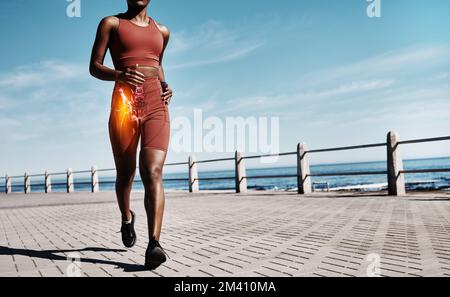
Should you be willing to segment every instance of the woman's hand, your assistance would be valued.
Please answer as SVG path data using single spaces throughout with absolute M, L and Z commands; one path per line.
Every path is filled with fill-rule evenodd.
M 162 82 L 163 90 L 162 98 L 163 102 L 167 105 L 169 105 L 173 95 L 173 91 L 166 82 Z
M 145 78 L 144 74 L 136 70 L 131 68 L 128 68 L 124 71 L 122 71 L 117 75 L 116 80 L 127 84 L 135 87 L 140 86 L 145 83 Z

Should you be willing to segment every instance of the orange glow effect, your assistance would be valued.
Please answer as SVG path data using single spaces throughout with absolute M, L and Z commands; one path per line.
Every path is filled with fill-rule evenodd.
M 128 98 L 122 88 L 119 88 L 119 93 L 121 97 L 122 101 L 118 111 L 124 116 L 122 117 L 128 117 L 133 114 L 133 111 L 132 100 Z
M 138 117 L 141 108 L 145 106 L 144 100 L 142 97 L 142 90 L 138 90 L 134 91 L 130 90 L 124 90 L 121 86 L 118 91 L 120 98 L 116 104 L 116 110 L 118 111 L 126 117 L 133 118 Z
M 144 108 L 146 104 L 143 97 L 143 91 L 142 87 L 139 87 L 134 91 L 130 89 L 129 92 L 121 87 L 118 90 L 121 99 L 116 102 L 116 109 L 120 114 L 123 119 L 128 118 L 128 120 L 134 120 L 138 118 L 142 112 L 142 108 Z
M 134 125 L 133 123 L 137 121 L 136 111 L 133 105 L 134 99 L 134 95 L 132 90 L 128 88 L 124 89 L 120 86 L 117 90 L 117 100 L 115 100 L 116 122 L 116 130 L 120 139 L 132 139 L 132 135 L 129 135 L 130 131 L 130 127 Z
M 111 114 L 109 120 L 109 128 L 111 140 L 116 150 L 123 152 L 127 151 L 134 146 L 140 131 L 139 122 L 140 114 L 144 112 L 140 109 L 145 105 L 144 102 L 140 102 L 140 98 L 138 92 L 134 92 L 134 88 L 124 84 L 117 84 L 115 87 L 111 104 Z

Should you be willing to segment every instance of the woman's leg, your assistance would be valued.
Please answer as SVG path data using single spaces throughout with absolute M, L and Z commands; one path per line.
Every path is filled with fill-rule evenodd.
M 161 231 L 164 211 L 165 200 L 162 177 L 162 172 L 167 152 L 160 150 L 147 148 L 143 148 L 140 153 L 139 164 L 140 173 L 145 189 L 145 198 L 144 202 L 147 215 L 149 238 L 155 237 L 156 240 L 159 240 Z
M 120 111 L 112 111 L 109 120 L 109 132 L 116 168 L 116 178 L 115 189 L 117 197 L 117 201 L 121 212 L 123 221 L 127 221 L 131 220 L 130 205 L 130 194 L 132 189 L 132 185 L 136 169 L 136 159 L 137 147 L 139 140 L 139 124 L 138 120 L 134 120 L 124 114 Z
M 118 156 L 114 156 L 116 167 L 116 177 L 115 188 L 117 200 L 122 217 L 122 221 L 131 221 L 130 204 L 130 196 L 132 188 L 133 181 L 136 169 L 136 153 L 133 154 Z

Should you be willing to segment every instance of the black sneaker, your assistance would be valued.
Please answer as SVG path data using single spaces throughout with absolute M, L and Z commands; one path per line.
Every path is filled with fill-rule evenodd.
M 160 266 L 160 265 L 166 261 L 166 255 L 170 258 L 168 255 L 161 246 L 159 242 L 153 237 L 150 241 L 147 248 L 145 256 L 145 267 L 150 270 L 153 270 Z
M 136 234 L 134 228 L 135 218 L 135 214 L 134 212 L 130 210 L 131 216 L 132 216 L 131 223 L 128 223 L 122 222 L 121 232 L 122 234 L 122 241 L 125 247 L 130 248 L 134 246 L 136 242 Z

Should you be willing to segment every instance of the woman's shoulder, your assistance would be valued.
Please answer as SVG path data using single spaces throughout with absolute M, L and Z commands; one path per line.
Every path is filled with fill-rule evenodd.
M 120 15 L 114 15 L 112 16 L 107 16 L 102 19 L 100 23 L 101 26 L 112 28 L 117 28 L 118 24 L 119 26 L 119 21 Z
M 158 28 L 165 37 L 168 37 L 170 34 L 170 32 L 168 28 L 163 24 L 156 21 L 154 21 Z

